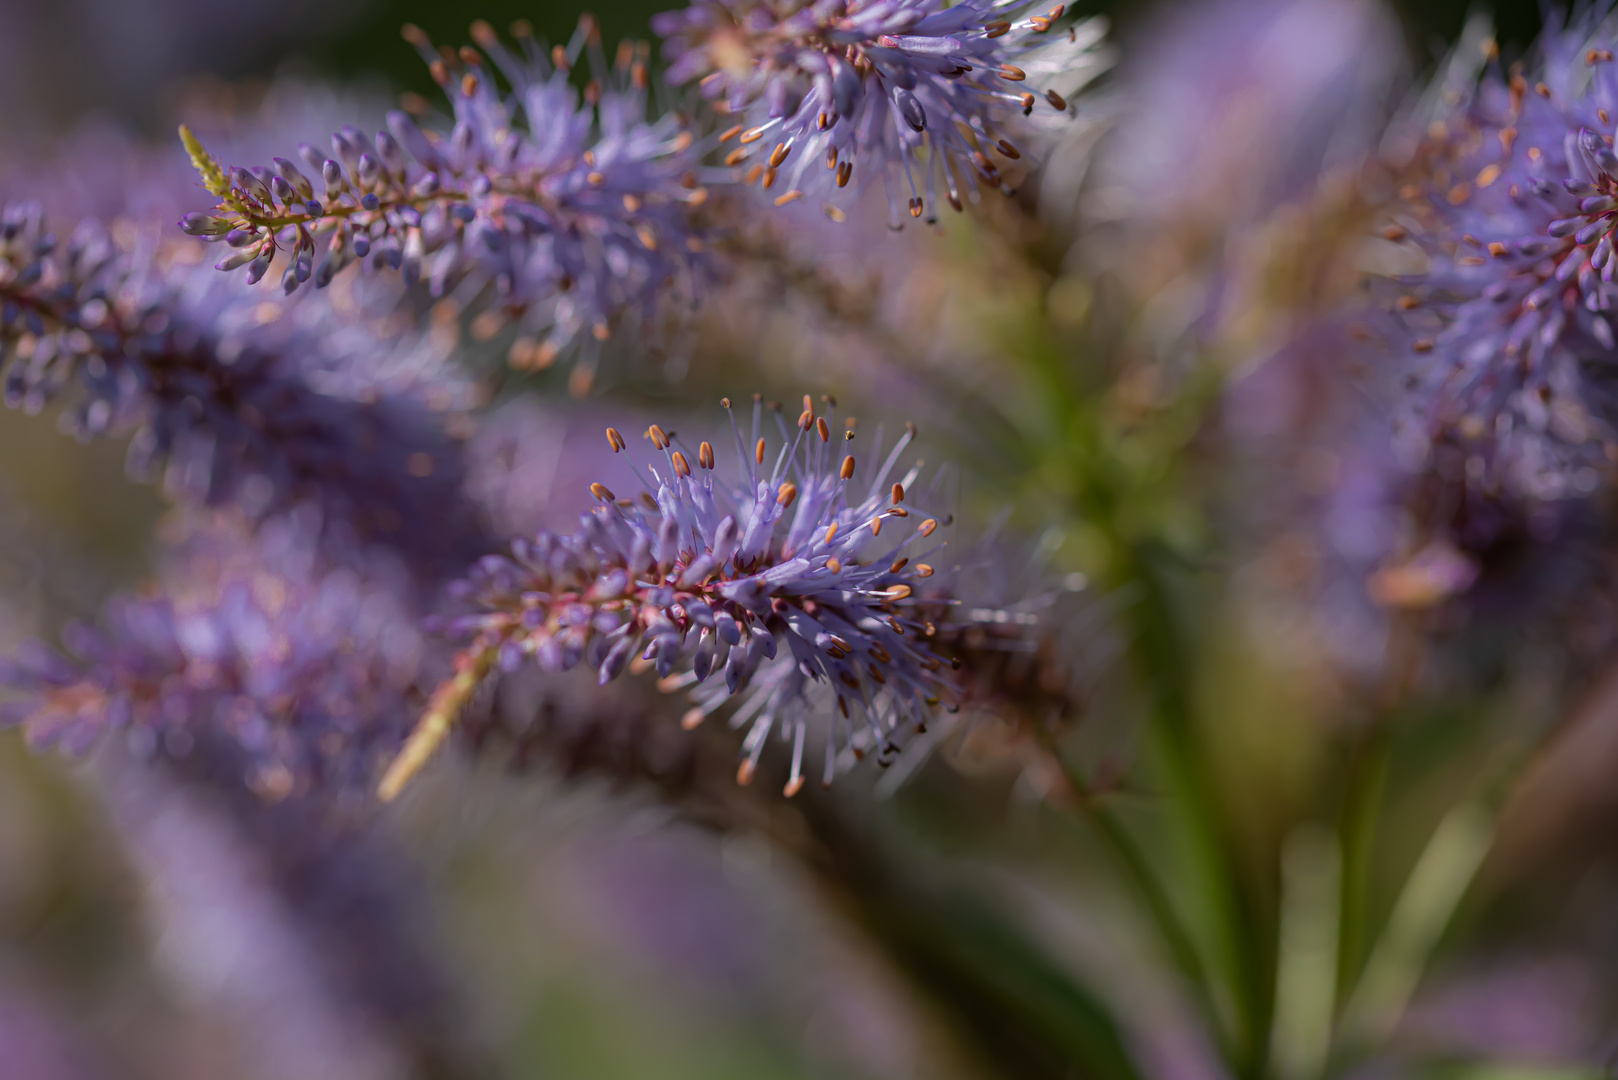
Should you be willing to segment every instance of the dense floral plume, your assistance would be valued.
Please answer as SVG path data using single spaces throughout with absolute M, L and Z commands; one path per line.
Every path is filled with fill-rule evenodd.
M 1617 294 L 1613 228 L 1618 224 L 1618 160 L 1613 150 L 1618 94 L 1611 36 L 1588 23 L 1568 29 L 1550 26 L 1541 44 L 1542 58 L 1536 72 L 1502 71 L 1491 55 L 1485 76 L 1462 105 L 1431 125 L 1416 162 L 1422 177 L 1403 188 L 1404 205 L 1385 235 L 1416 244 L 1431 262 L 1428 271 L 1407 281 L 1395 305 L 1399 324 L 1393 347 L 1403 353 L 1411 413 L 1408 432 L 1418 455 L 1448 444 L 1463 452 L 1468 483 L 1481 489 L 1552 498 L 1591 491 L 1615 445 L 1611 394 L 1599 372 L 1618 358 L 1610 312 Z
M 156 591 L 114 598 L 107 606 L 101 626 L 72 625 L 63 634 L 68 656 L 35 644 L 23 649 L 0 670 L 0 682 L 23 696 L 5 706 L 4 720 L 22 726 L 32 742 L 79 752 L 104 733 L 124 731 L 134 745 L 183 750 L 201 736 L 233 739 L 247 756 L 246 780 L 269 799 L 319 788 L 342 791 L 366 784 L 378 759 L 396 749 L 416 705 L 415 685 L 424 675 L 428 646 L 417 629 L 412 578 L 380 551 L 364 561 L 365 570 L 332 567 L 315 540 L 320 528 L 307 511 L 261 523 L 252 533 L 228 517 L 202 524 L 180 542 Z
M 71 399 L 62 423 L 81 439 L 133 431 L 128 460 L 132 474 L 148 476 L 162 468 L 166 490 L 180 499 L 265 513 L 308 501 L 320 505 L 329 525 L 365 540 L 387 537 L 430 558 L 464 552 L 451 530 L 411 530 L 409 524 L 429 519 L 456 496 L 460 469 L 457 447 L 445 430 L 445 416 L 470 404 L 469 386 L 424 335 L 401 332 L 363 310 L 355 297 L 264 298 L 198 264 L 196 244 L 157 241 L 133 224 L 84 221 L 65 241 L 52 232 L 36 206 L 16 203 L 0 211 L 0 341 L 6 404 L 36 413 L 60 397 Z
M 777 205 L 880 176 L 887 190 L 892 226 L 903 224 L 898 202 L 905 197 L 910 217 L 936 220 L 939 189 L 955 210 L 976 197 L 980 181 L 991 188 L 1006 188 L 1000 169 L 1022 157 L 1011 122 L 1038 109 L 1068 112 L 1065 94 L 1074 92 L 1098 70 L 1099 22 L 1057 27 L 1064 5 L 1029 14 L 1030 5 L 1014 0 L 972 0 L 933 11 L 919 0 L 892 0 L 866 5 L 834 0 L 814 4 L 700 0 L 689 8 L 659 16 L 653 28 L 665 38 L 671 84 L 700 77 L 703 94 L 741 122 L 723 134 L 723 142 L 739 136 L 740 145 L 724 160 L 741 169 L 744 179 L 778 191 Z M 828 214 L 839 219 L 843 212 L 828 202 Z
M 823 781 L 871 749 L 888 762 L 939 706 L 959 703 L 950 665 L 930 642 L 951 605 L 927 560 L 942 548 L 936 517 L 923 515 L 912 492 L 921 465 L 892 480 L 914 429 L 897 440 L 860 494 L 855 494 L 856 459 L 833 446 L 832 425 L 807 396 L 795 429 L 771 409 L 783 444 L 772 454 L 760 426 L 765 409 L 756 400 L 750 441 L 731 418 L 742 466 L 734 483 L 720 480 L 711 443 L 693 449 L 653 424 L 646 435 L 663 454 L 664 465 L 651 467 L 640 499 L 619 499 L 600 483 L 592 487 L 599 503 L 569 536 L 545 532 L 479 562 L 458 591 L 472 610 L 447 622 L 449 632 L 472 640 L 457 658 L 457 675 L 439 688 L 415 734 L 382 782 L 383 798 L 392 798 L 439 746 L 472 691 L 493 671 L 514 671 L 531 662 L 548 671 L 590 665 L 604 684 L 631 666 L 655 666 L 666 690 L 693 687 L 687 727 L 738 698 L 731 725 L 748 727 L 739 779 L 749 781 L 772 732 L 793 743 L 788 794 L 801 787 L 810 726 L 822 719 Z M 609 427 L 606 437 L 615 452 L 626 447 L 622 435 Z M 855 438 L 851 420 L 841 439 Z
M 280 265 L 282 288 L 291 293 L 308 280 L 322 288 L 350 264 L 401 271 L 408 282 L 425 277 L 436 295 L 464 282 L 473 291 L 490 286 L 527 335 L 513 355 L 519 366 L 543 367 L 582 333 L 604 341 L 618 315 L 649 319 L 663 299 L 681 288 L 695 302 L 706 274 L 705 240 L 693 213 L 707 198 L 697 179 L 694 140 L 675 113 L 647 121 L 647 46 L 624 42 L 609 69 L 594 19 L 585 17 L 569 45 L 545 54 L 523 22 L 514 27 L 515 51 L 507 48 L 485 22 L 474 23 L 472 35 L 482 49 L 435 50 L 419 28 L 405 29 L 450 99 L 454 124 L 448 132 L 425 131 L 402 110 L 388 113 L 388 129 L 371 136 L 350 125 L 332 136 L 332 157 L 305 143 L 298 148 L 305 167 L 276 157 L 271 168 L 223 168 L 185 129 L 181 132 L 208 189 L 221 200 L 213 212 L 187 214 L 180 223 L 187 232 L 234 248 L 218 265 L 219 270 L 243 269 L 254 283 Z M 584 53 L 594 76 L 582 97 L 569 78 Z

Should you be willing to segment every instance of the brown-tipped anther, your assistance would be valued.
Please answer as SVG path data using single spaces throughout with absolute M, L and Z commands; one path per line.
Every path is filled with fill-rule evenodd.
M 450 85 L 452 77 L 447 65 L 441 60 L 434 60 L 429 65 L 429 73 L 437 85 L 445 89 Z
M 1023 113 L 1026 116 L 1031 115 L 1036 99 L 1034 94 L 1025 92 L 1021 97 Z M 952 203 L 956 201 L 952 199 Z
M 510 27 L 510 33 L 513 37 L 521 39 L 530 38 L 534 35 L 531 22 L 526 19 L 518 19 L 513 22 Z
M 1552 95 L 1552 91 L 1545 82 L 1537 82 L 1534 88 L 1536 93 L 1543 98 L 1549 99 Z
M 764 459 L 766 444 L 764 438 L 759 438 L 755 447 L 755 462 L 761 466 Z
M 673 466 L 677 474 L 682 477 L 690 477 L 691 471 L 689 464 L 683 453 L 679 451 L 675 451 L 672 455 Z
M 719 142 L 726 142 L 742 133 L 744 129 L 744 125 L 737 124 L 733 126 L 722 133 L 719 137 Z
M 831 146 L 827 148 L 826 157 L 826 166 L 829 171 L 834 170 L 838 167 L 839 152 L 837 147 Z
M 999 76 L 1009 81 L 1022 81 L 1026 79 L 1026 73 L 1022 69 L 1010 64 L 1003 64 L 999 70 Z
M 744 176 L 744 184 L 750 186 L 758 182 L 764 172 L 764 165 L 756 163 L 747 170 Z
M 778 143 L 771 153 L 768 160 L 770 167 L 777 168 L 786 160 L 791 151 L 790 145 L 786 143 Z
M 871 520 L 870 527 L 873 537 L 879 536 L 882 525 L 882 518 L 879 515 Z
M 918 563 L 915 571 L 918 577 L 925 579 L 931 577 L 934 572 L 934 568 L 928 564 L 922 563 Z
M 892 485 L 891 494 L 891 500 L 894 504 L 898 504 L 904 500 L 905 492 L 901 483 L 896 482 Z
M 885 513 L 890 516 L 901 517 L 909 517 L 909 511 L 903 507 L 899 506 L 892 506 Z
M 741 144 L 748 144 L 757 141 L 763 137 L 764 131 L 763 127 L 754 127 L 741 134 L 740 138 Z
M 410 23 L 406 23 L 401 28 L 401 36 L 410 44 L 418 48 L 431 48 L 431 42 L 429 37 L 420 27 Z
M 670 445 L 668 437 L 658 424 L 651 424 L 647 430 L 646 435 L 654 444 L 657 449 L 665 449 Z
M 698 456 L 700 468 L 711 470 L 715 468 L 715 457 L 713 448 L 710 442 L 704 441 L 699 444 Z
M 630 193 L 624 193 L 622 197 L 622 201 L 625 211 L 632 214 L 639 211 L 642 205 L 641 199 Z
M 1008 140 L 1002 138 L 997 142 L 996 147 L 1001 154 L 1010 159 L 1020 159 L 1020 153 L 1015 146 L 1011 144 Z
M 937 528 L 938 523 L 936 519 L 928 518 L 921 523 L 918 527 L 918 532 L 922 537 L 930 536 L 933 531 Z
M 699 726 L 706 719 L 706 714 L 701 707 L 692 707 L 682 715 L 680 723 L 683 730 L 690 731 Z
M 1046 100 L 1052 107 L 1058 111 L 1066 111 L 1068 106 L 1064 98 L 1054 90 L 1047 90 L 1045 93 Z
M 1397 309 L 1408 311 L 1420 306 L 1420 299 L 1411 295 L 1403 295 L 1398 298 L 1396 305 Z
M 919 430 L 914 421 L 906 421 L 905 426 L 907 432 L 911 439 L 915 439 L 918 435 Z
M 774 205 L 778 207 L 784 206 L 799 199 L 803 196 L 803 192 L 798 189 L 794 189 L 788 191 L 777 197 L 774 201 Z
M 796 498 L 798 490 L 795 484 L 788 482 L 781 485 L 776 500 L 783 508 L 789 507 Z
M 769 167 L 765 167 L 762 179 L 762 188 L 768 190 L 773 187 L 778 174 L 777 170 Z
M 889 573 L 899 573 L 909 562 L 908 558 L 901 557 L 893 562 L 890 566 Z
M 797 426 L 802 430 L 806 431 L 813 426 L 814 418 L 812 411 L 805 410 L 799 417 L 797 421 Z
M 1004 20 L 998 20 L 989 22 L 985 25 L 986 37 L 991 38 L 997 38 L 1003 36 L 1009 32 L 1011 28 L 1011 22 Z
M 606 430 L 607 441 L 615 454 L 625 449 L 626 444 L 620 432 L 616 429 L 609 426 Z
M 473 40 L 481 46 L 488 48 L 497 42 L 497 36 L 491 25 L 483 19 L 476 19 L 470 24 L 469 33 Z
M 457 54 L 462 63 L 469 67 L 481 66 L 482 56 L 472 47 L 463 45 L 459 49 Z
M 846 187 L 850 180 L 853 167 L 852 161 L 844 161 L 838 166 L 837 173 L 837 185 L 839 188 Z
M 1047 17 L 1053 20 L 1061 18 L 1065 12 L 1065 5 L 1058 4 L 1047 11 Z
M 721 402 L 722 408 L 729 410 L 732 406 L 731 400 L 727 397 L 722 397 Z
M 1434 340 L 1423 338 L 1414 342 L 1412 346 L 1413 350 L 1418 353 L 1424 353 L 1432 351 L 1435 346 Z
M 614 502 L 615 496 L 606 486 L 597 482 L 591 484 L 590 489 L 594 497 L 604 502 Z
M 838 532 L 839 524 L 834 521 L 828 526 L 824 536 L 824 542 L 829 545 L 833 540 Z
M 790 778 L 783 791 L 785 797 L 790 798 L 794 796 L 800 792 L 804 784 L 804 777 L 800 774 Z
M 606 179 L 605 174 L 599 171 L 591 171 L 586 176 L 586 180 L 592 186 L 597 187 L 604 186 Z
M 475 95 L 479 85 L 477 76 L 471 72 L 463 73 L 461 81 L 461 91 L 463 96 L 469 98 Z
M 736 781 L 739 786 L 748 786 L 751 782 L 755 773 L 756 765 L 750 758 L 742 761 L 738 767 Z
M 835 574 L 840 572 L 842 568 L 841 561 L 836 557 L 832 557 L 827 560 L 826 567 L 831 573 Z
M 853 455 L 846 455 L 843 461 L 840 472 L 841 479 L 846 480 L 851 478 L 855 470 L 855 459 Z
M 731 167 L 738 165 L 747 158 L 749 151 L 739 148 L 730 152 L 724 159 L 724 166 Z
M 1033 16 L 1029 19 L 1034 32 L 1043 34 L 1051 30 L 1052 22 L 1048 17 L 1042 16 Z
M 829 427 L 824 417 L 819 417 L 816 421 L 817 432 L 822 442 L 825 443 L 829 442 L 830 434 Z
M 570 70 L 570 65 L 565 47 L 558 45 L 552 47 L 551 56 L 552 66 L 557 70 L 563 72 Z
M 1386 227 L 1383 231 L 1382 234 L 1385 239 L 1396 242 L 1405 239 L 1408 235 L 1407 229 L 1395 225 Z

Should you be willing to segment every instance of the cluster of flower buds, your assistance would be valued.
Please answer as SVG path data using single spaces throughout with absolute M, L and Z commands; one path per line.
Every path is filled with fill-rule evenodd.
M 87 219 L 65 241 L 55 236 L 37 205 L 15 204 L 0 211 L 0 357 L 5 363 L 5 403 L 35 413 L 63 395 L 75 398 L 62 421 L 80 438 L 132 431 L 130 471 L 145 476 L 162 467 L 168 492 L 187 501 L 236 505 L 257 514 L 304 502 L 318 503 L 331 522 L 370 540 L 385 537 L 463 559 L 465 549 L 441 544 L 449 534 L 407 535 L 407 524 L 426 519 L 455 498 L 460 476 L 459 450 L 445 430 L 445 416 L 470 404 L 470 387 L 426 336 L 384 329 L 382 318 L 368 316 L 352 298 L 310 297 L 295 303 L 272 302 L 198 264 L 196 243 L 156 241 L 125 222 L 109 228 Z
M 1491 54 L 1488 73 L 1463 105 L 1430 127 L 1416 163 L 1422 175 L 1404 187 L 1402 204 L 1385 233 L 1388 239 L 1417 246 L 1429 262 L 1425 273 L 1405 279 L 1394 306 L 1412 416 L 1409 426 L 1418 454 L 1438 445 L 1457 446 L 1466 458 L 1467 481 L 1480 489 L 1554 498 L 1591 491 L 1617 446 L 1612 396 L 1590 372 L 1618 361 L 1610 313 L 1618 296 L 1613 229 L 1618 223 L 1618 159 L 1612 146 L 1618 118 L 1618 71 L 1613 64 L 1612 39 L 1591 25 L 1547 32 L 1538 71 L 1501 70 Z
M 407 727 L 430 654 L 411 601 L 415 586 L 407 573 L 384 557 L 365 559 L 363 569 L 334 568 L 312 539 L 317 526 L 303 512 L 248 527 L 226 516 L 203 524 L 179 545 L 156 592 L 115 598 L 106 608 L 101 628 L 73 624 L 63 634 L 67 657 L 36 643 L 21 649 L 0 668 L 0 683 L 22 695 L 6 705 L 0 721 L 23 726 L 31 742 L 79 752 L 104 733 L 125 732 L 135 747 L 181 754 L 200 737 L 228 737 L 247 755 L 246 779 L 263 796 L 276 799 L 315 788 L 361 790 L 381 757 L 395 750 Z
M 772 732 L 793 744 L 787 794 L 801 788 L 810 725 L 820 718 L 825 781 L 870 750 L 887 763 L 940 705 L 958 704 L 951 665 L 931 645 L 951 602 L 928 561 L 943 547 L 937 518 L 921 513 L 912 491 L 920 465 L 892 479 L 915 431 L 907 428 L 857 495 L 856 458 L 833 445 L 833 426 L 808 396 L 795 428 L 772 408 L 782 443 L 773 453 L 760 427 L 764 409 L 756 399 L 750 440 L 731 419 L 742 465 L 733 484 L 719 479 L 713 445 L 704 441 L 694 449 L 654 424 L 645 435 L 662 455 L 639 499 L 621 499 L 599 483 L 592 488 L 599 503 L 570 535 L 543 533 L 479 562 L 457 591 L 471 611 L 447 620 L 446 631 L 471 642 L 457 657 L 457 675 L 440 687 L 409 743 L 383 779 L 382 796 L 391 799 L 437 749 L 474 689 L 493 671 L 514 672 L 530 662 L 552 672 L 589 664 L 604 684 L 629 668 L 655 668 L 665 689 L 694 688 L 684 725 L 691 727 L 735 697 L 742 700 L 730 723 L 748 727 L 739 779 L 749 781 Z M 610 427 L 606 435 L 614 452 L 625 449 L 625 439 Z M 851 419 L 838 441 L 852 441 L 856 428 Z
M 1022 158 L 1011 121 L 1038 108 L 1066 112 L 1070 105 L 1053 84 L 1075 91 L 1101 65 L 1094 50 L 1101 33 L 1098 22 L 1062 25 L 1063 4 L 1035 12 L 1022 0 L 970 0 L 945 8 L 909 0 L 862 5 L 839 0 L 812 4 L 701 0 L 686 9 L 662 14 L 654 23 L 671 63 L 667 78 L 675 85 L 699 77 L 703 94 L 738 122 L 720 137 L 740 141 L 724 160 L 747 181 L 778 192 L 776 205 L 847 187 L 856 179 L 881 177 L 888 193 L 891 225 L 901 226 L 899 178 L 907 188 L 908 216 L 935 221 L 939 190 L 956 210 L 983 185 L 1009 190 L 1001 168 Z M 828 215 L 840 221 L 844 211 L 827 201 Z
M 530 334 L 545 333 L 527 366 L 543 366 L 583 332 L 605 341 L 618 315 L 649 319 L 664 298 L 681 289 L 694 303 L 709 271 L 697 212 L 707 194 L 699 184 L 694 138 L 675 113 L 647 121 L 647 46 L 624 42 L 610 69 L 602 53 L 598 25 L 586 16 L 570 44 L 545 53 L 524 22 L 514 27 L 515 52 L 481 21 L 471 28 L 479 49 L 435 50 L 419 28 L 404 29 L 450 100 L 454 121 L 449 131 L 424 130 L 403 110 L 388 113 L 387 129 L 371 136 L 349 125 L 331 137 L 331 156 L 305 143 L 298 150 L 304 166 L 276 157 L 272 167 L 224 169 L 185 128 L 180 132 L 207 189 L 221 200 L 212 212 L 187 214 L 179 223 L 187 233 L 232 247 L 217 269 L 244 269 L 251 283 L 266 277 L 281 256 L 281 285 L 289 294 L 310 280 L 322 288 L 351 263 L 400 271 L 408 283 L 426 277 L 435 295 L 466 280 L 490 287 Z M 595 76 L 581 95 L 569 78 L 584 53 Z

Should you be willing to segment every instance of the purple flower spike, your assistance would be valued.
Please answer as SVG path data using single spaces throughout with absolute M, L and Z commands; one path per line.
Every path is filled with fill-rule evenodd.
M 32 742 L 80 752 L 104 734 L 123 731 L 137 749 L 223 736 L 247 754 L 247 782 L 273 801 L 314 788 L 358 788 L 368 783 L 378 759 L 396 748 L 412 710 L 415 686 L 427 662 L 428 646 L 416 628 L 412 581 L 401 568 L 380 554 L 364 560 L 365 570 L 337 568 L 321 553 L 308 512 L 263 522 L 251 535 L 241 521 L 225 516 L 199 523 L 174 554 L 158 590 L 111 600 L 99 627 L 75 626 L 63 633 L 69 656 L 35 645 L 0 663 L 0 685 L 21 693 L 3 719 L 21 725 Z
M 1430 122 L 1414 163 L 1418 175 L 1403 189 L 1404 205 L 1384 235 L 1419 248 L 1427 268 L 1400 281 L 1393 346 L 1404 358 L 1409 456 L 1422 460 L 1437 446 L 1457 446 L 1466 460 L 1466 482 L 1479 490 L 1537 498 L 1563 498 L 1592 492 L 1618 449 L 1613 392 L 1603 373 L 1617 361 L 1612 312 L 1617 295 L 1613 229 L 1618 223 L 1618 159 L 1612 148 L 1618 113 L 1618 70 L 1613 63 L 1613 38 L 1592 19 L 1568 28 L 1551 25 L 1540 45 L 1541 58 L 1533 70 L 1504 73 L 1491 58 L 1482 81 L 1458 107 Z
M 406 112 L 389 113 L 388 130 L 372 136 L 348 126 L 332 137 L 332 158 L 307 145 L 300 151 L 316 178 L 313 184 L 290 160 L 275 159 L 282 184 L 268 187 L 241 169 L 224 170 L 184 128 L 181 134 L 206 185 L 221 201 L 213 211 L 182 218 L 182 229 L 207 238 L 237 229 L 264 254 L 248 270 L 257 279 L 278 259 L 318 247 L 315 272 L 279 279 L 292 291 L 308 277 L 321 289 L 351 265 L 402 273 L 409 284 L 424 279 L 435 296 L 469 281 L 493 292 L 503 313 L 514 314 L 524 335 L 512 358 L 519 367 L 542 367 L 574 341 L 607 340 L 620 317 L 649 321 L 671 294 L 697 300 L 711 271 L 697 214 L 708 194 L 698 183 L 694 138 L 673 113 L 647 121 L 648 46 L 625 42 L 609 67 L 594 20 L 586 17 L 569 45 L 545 53 L 521 23 L 510 49 L 481 21 L 471 29 L 480 49 L 441 55 L 415 26 L 405 30 L 450 100 L 452 128 L 432 138 Z M 582 95 L 570 82 L 571 69 L 586 55 L 595 77 Z
M 778 189 L 777 206 L 880 176 L 888 194 L 891 226 L 902 226 L 899 202 L 906 192 L 908 216 L 935 221 L 939 192 L 958 211 L 964 197 L 976 199 L 979 184 L 1010 191 L 1001 171 L 1024 156 L 1013 138 L 1015 121 L 1037 110 L 1068 112 L 1067 98 L 1102 67 L 1099 21 L 1057 27 L 1065 9 L 1008 0 L 969 0 L 946 8 L 916 0 L 860 5 L 838 0 L 814 4 L 700 0 L 689 8 L 659 15 L 652 25 L 664 39 L 672 84 L 700 77 L 703 94 L 740 122 L 721 137 L 741 140 L 724 161 L 767 189 Z M 828 214 L 839 220 L 842 213 L 828 202 Z
M 466 539 L 412 526 L 455 504 L 461 474 L 458 448 L 447 422 L 470 406 L 471 387 L 426 335 L 387 327 L 384 316 L 355 316 L 353 299 L 310 295 L 285 304 L 208 270 L 195 241 L 160 244 L 138 230 L 110 229 L 89 218 L 60 240 L 36 204 L 12 204 L 0 208 L 0 343 L 5 405 L 34 413 L 65 399 L 61 425 L 80 439 L 131 433 L 127 466 L 135 477 L 161 480 L 167 493 L 184 502 L 234 506 L 254 517 L 310 502 L 321 507 L 338 543 L 385 540 L 431 564 L 459 565 L 466 555 Z
M 484 557 L 456 591 L 470 607 L 448 627 L 472 642 L 460 653 L 457 677 L 440 687 L 414 736 L 384 778 L 381 795 L 391 799 L 429 758 L 480 681 L 492 671 L 532 663 L 550 671 L 589 665 L 604 683 L 627 669 L 656 668 L 665 690 L 691 688 L 693 702 L 682 723 L 691 728 L 735 698 L 731 726 L 748 728 L 738 780 L 748 783 L 772 732 L 793 744 L 787 795 L 800 790 L 810 737 L 824 754 L 823 782 L 869 751 L 888 764 L 941 704 L 955 708 L 961 699 L 949 663 L 932 646 L 952 599 L 927 562 L 945 545 L 934 534 L 939 522 L 916 507 L 917 465 L 895 481 L 895 472 L 915 430 L 909 428 L 866 481 L 858 479 L 855 458 L 832 445 L 832 426 L 807 397 L 794 429 L 773 409 L 781 444 L 772 449 L 760 429 L 763 410 L 756 400 L 750 440 L 732 423 L 742 464 L 733 483 L 720 480 L 711 443 L 692 449 L 654 424 L 646 433 L 664 460 L 640 478 L 646 489 L 638 499 L 620 499 L 600 483 L 591 487 L 599 503 L 568 536 L 547 533 L 512 543 L 509 555 Z M 623 436 L 610 427 L 606 435 L 615 453 L 625 448 Z

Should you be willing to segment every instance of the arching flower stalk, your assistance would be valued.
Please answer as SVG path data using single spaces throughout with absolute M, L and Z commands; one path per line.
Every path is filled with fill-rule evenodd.
M 690 728 L 736 699 L 731 726 L 748 728 L 738 780 L 749 782 L 772 733 L 793 744 L 787 794 L 800 790 L 810 736 L 823 745 L 823 782 L 871 750 L 886 764 L 939 706 L 958 703 L 950 664 L 932 648 L 938 622 L 952 605 L 944 590 L 924 589 L 943 541 L 934 537 L 939 521 L 923 514 L 913 492 L 921 464 L 892 479 L 914 431 L 908 428 L 865 484 L 856 480 L 856 459 L 833 446 L 831 424 L 807 396 L 795 429 L 774 412 L 782 443 L 773 453 L 760 427 L 762 408 L 756 401 L 750 441 L 731 420 L 742 464 L 733 483 L 720 480 L 711 443 L 692 449 L 654 425 L 646 433 L 665 460 L 651 469 L 640 499 L 620 499 L 599 483 L 592 488 L 600 502 L 570 535 L 541 533 L 477 564 L 459 591 L 472 610 L 445 623 L 450 633 L 472 639 L 457 657 L 457 676 L 440 687 L 416 731 L 381 783 L 382 798 L 392 798 L 437 749 L 472 692 L 487 675 L 533 663 L 548 671 L 593 666 L 603 684 L 630 667 L 655 667 L 665 689 L 691 688 L 692 705 L 682 721 Z M 622 435 L 607 429 L 613 451 L 625 449 Z
M 1618 224 L 1618 159 L 1613 152 L 1618 93 L 1610 36 L 1588 23 L 1570 28 L 1548 27 L 1537 73 L 1490 68 L 1465 105 L 1432 125 L 1416 160 L 1422 176 L 1404 188 L 1404 206 L 1386 232 L 1388 239 L 1416 244 L 1431 264 L 1425 273 L 1406 279 L 1395 305 L 1414 452 L 1426 456 L 1434 446 L 1454 446 L 1466 461 L 1466 481 L 1482 490 L 1554 498 L 1591 491 L 1618 445 L 1614 438 L 1612 396 L 1600 373 L 1618 359 L 1610 313 L 1617 295 L 1614 227 Z
M 602 55 L 598 25 L 587 15 L 569 45 L 545 54 L 523 22 L 514 27 L 515 51 L 507 48 L 485 22 L 474 23 L 471 34 L 482 49 L 436 50 L 418 27 L 404 28 L 450 100 L 454 121 L 447 132 L 425 131 L 404 111 L 389 112 L 386 129 L 373 137 L 350 125 L 333 135 L 331 156 L 305 143 L 298 150 L 304 166 L 276 157 L 272 167 L 224 169 L 184 127 L 180 132 L 207 188 L 221 200 L 211 212 L 187 214 L 179 223 L 187 232 L 235 249 L 218 263 L 220 270 L 243 269 L 253 283 L 281 266 L 281 287 L 290 293 L 309 281 L 322 288 L 351 264 L 401 272 L 409 283 L 425 277 L 436 296 L 463 282 L 474 292 L 488 285 L 525 332 L 512 356 L 518 367 L 544 367 L 582 333 L 605 341 L 619 315 L 650 319 L 663 299 L 682 290 L 695 303 L 709 273 L 705 238 L 695 213 L 707 197 L 698 181 L 693 137 L 674 113 L 647 121 L 647 45 L 624 42 L 610 68 Z M 582 96 L 570 82 L 571 71 L 585 53 L 595 76 Z
M 471 405 L 471 387 L 427 335 L 399 331 L 366 311 L 356 295 L 309 297 L 290 302 L 260 296 L 201 265 L 199 244 L 158 240 L 127 221 L 109 227 L 87 219 L 65 240 L 53 233 L 37 205 L 13 204 L 0 211 L 0 345 L 6 405 L 35 413 L 64 396 L 72 401 L 62 424 L 81 439 L 133 431 L 128 466 L 139 477 L 162 471 L 167 490 L 184 501 L 236 506 L 254 515 L 310 502 L 320 505 L 328 525 L 365 541 L 381 539 L 426 558 L 465 560 L 466 542 L 451 531 L 411 528 L 456 500 L 461 470 L 457 445 L 446 430 L 446 418 Z
M 778 192 L 777 205 L 880 177 L 887 191 L 892 227 L 901 227 L 900 199 L 905 197 L 909 217 L 936 220 L 938 192 L 956 209 L 977 196 L 978 184 L 1010 191 L 1001 171 L 1024 157 L 1015 137 L 1015 121 L 1037 110 L 1069 111 L 1067 98 L 1101 69 L 1101 24 L 1095 20 L 1061 27 L 1062 3 L 1043 11 L 1021 0 L 971 0 L 941 8 L 915 0 L 863 5 L 837 0 L 815 4 L 740 0 L 699 0 L 687 9 L 662 14 L 654 22 L 671 63 L 667 78 L 676 85 L 700 77 L 703 94 L 738 122 L 721 137 L 739 142 L 724 160 L 747 181 Z M 827 202 L 828 215 L 841 220 L 842 210 Z

